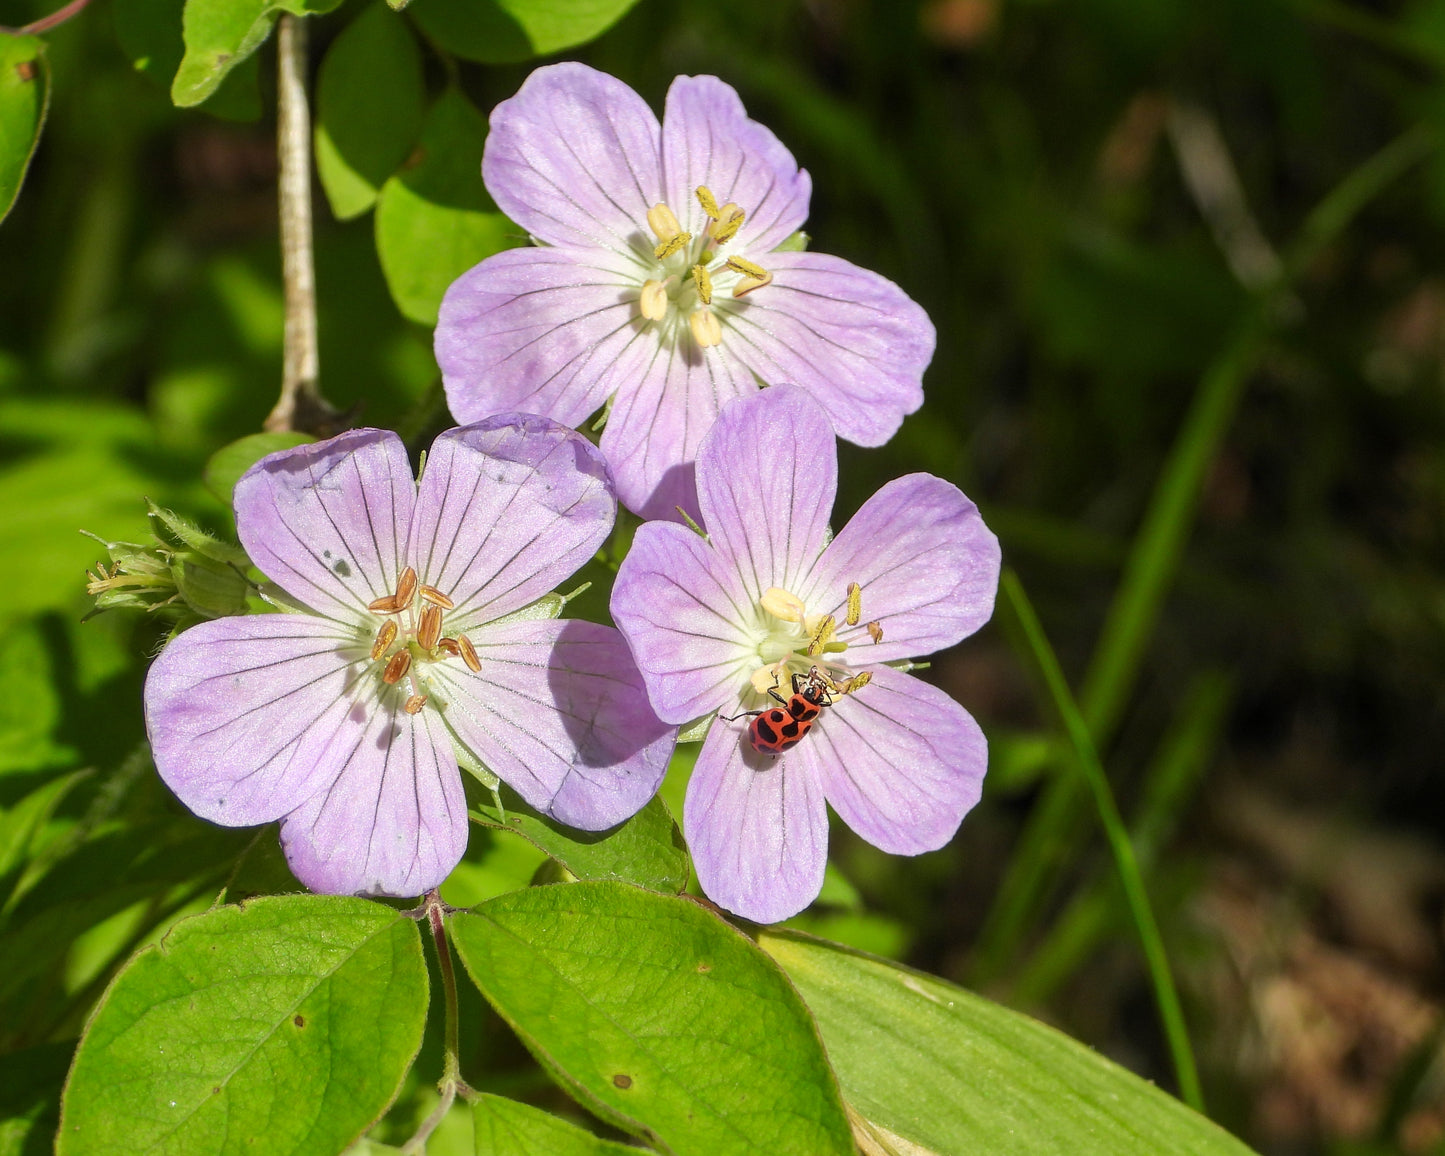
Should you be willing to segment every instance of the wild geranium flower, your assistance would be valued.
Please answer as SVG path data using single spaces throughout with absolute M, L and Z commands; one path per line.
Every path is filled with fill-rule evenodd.
M 770 130 L 748 118 L 735 90 L 712 76 L 675 78 L 661 125 L 639 96 L 617 79 L 574 62 L 540 68 L 492 113 L 482 170 L 486 186 L 502 211 L 531 234 L 536 246 L 509 250 L 483 261 L 452 285 L 441 307 L 435 341 L 452 413 L 463 422 L 504 410 L 539 412 L 574 427 L 612 399 L 601 443 L 624 505 L 648 517 L 672 517 L 675 503 L 692 508 L 692 462 L 702 437 L 727 401 L 770 383 L 791 382 L 811 392 L 826 409 L 838 435 L 863 446 L 882 445 L 921 402 L 921 376 L 933 353 L 935 332 L 925 313 L 892 282 L 838 258 L 786 247 L 806 218 L 812 182 Z
M 863 838 L 890 853 L 915 854 L 943 846 L 979 797 L 987 757 L 984 736 L 970 715 L 943 692 L 891 665 L 956 643 L 986 622 L 992 611 L 1001 560 L 996 539 L 958 488 L 926 473 L 909 475 L 884 485 L 830 542 L 827 525 L 837 482 L 836 446 L 826 413 L 802 390 L 780 385 L 731 404 L 700 445 L 696 486 L 708 537 L 672 522 L 651 522 L 640 527 L 613 589 L 612 613 L 640 665 L 653 707 L 666 722 L 683 723 L 720 711 L 710 726 L 687 789 L 683 824 L 701 887 L 716 903 L 746 918 L 769 923 L 797 913 L 818 895 L 823 879 L 828 831 L 825 801 Z M 825 703 L 810 726 L 790 727 L 786 708 L 796 674 L 800 688 Z M 777 755 L 757 750 L 749 735 L 749 711 L 783 710 L 759 729 L 767 747 L 796 743 Z
M 602 460 L 586 439 L 544 418 L 507 416 L 440 435 L 417 484 L 401 441 L 389 431 L 361 430 L 265 457 L 245 474 L 234 489 L 238 535 L 250 558 L 293 603 L 295 612 L 221 618 L 187 630 L 167 646 L 150 670 L 145 691 L 147 727 L 158 772 L 183 803 L 203 818 L 232 827 L 281 820 L 281 839 L 294 874 L 318 893 L 415 896 L 442 882 L 465 851 L 468 821 L 457 757 L 495 772 L 533 806 L 572 826 L 602 830 L 628 817 L 652 796 L 665 769 L 672 732 L 654 717 L 625 642 L 614 629 L 582 621 L 553 619 L 561 600 L 544 597 L 594 553 L 614 524 L 615 502 Z

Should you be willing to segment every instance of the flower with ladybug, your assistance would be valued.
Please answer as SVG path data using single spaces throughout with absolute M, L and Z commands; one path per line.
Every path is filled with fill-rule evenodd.
M 836 442 L 825 411 L 803 390 L 783 384 L 731 403 L 699 446 L 696 483 L 706 536 L 670 521 L 640 527 L 615 583 L 611 610 L 638 663 L 654 710 L 666 723 L 688 723 L 715 714 L 687 787 L 683 825 L 700 884 L 718 905 L 757 922 L 781 921 L 806 907 L 821 890 L 827 853 L 828 805 L 862 838 L 890 853 L 916 854 L 943 846 L 979 797 L 987 759 L 985 739 L 971 715 L 939 689 L 905 672 L 911 658 L 953 645 L 978 629 L 992 614 L 1000 566 L 999 546 L 972 502 L 950 483 L 921 472 L 894 480 L 872 496 L 838 534 L 830 539 L 829 518 L 837 484 Z
M 281 821 L 280 837 L 294 875 L 312 890 L 330 894 L 418 895 L 440 884 L 463 855 L 469 831 L 459 760 L 491 785 L 502 778 L 531 805 L 571 826 L 599 831 L 627 819 L 652 796 L 665 770 L 673 735 L 653 714 L 627 644 L 612 627 L 555 618 L 564 600 L 549 592 L 595 554 L 614 523 L 615 498 L 599 452 L 580 435 L 543 418 L 510 415 L 439 435 L 416 482 L 401 439 L 386 430 L 359 430 L 264 457 L 234 488 L 237 531 L 249 557 L 272 582 L 270 600 L 285 612 L 218 618 L 179 634 L 152 665 L 145 688 L 146 724 L 158 773 L 184 804 L 201 817 L 229 827 Z

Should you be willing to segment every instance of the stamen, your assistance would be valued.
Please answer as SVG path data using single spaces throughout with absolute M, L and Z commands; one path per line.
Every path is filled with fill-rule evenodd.
M 767 270 L 751 261 L 741 257 L 732 256 L 726 259 L 726 265 L 734 271 L 754 279 L 762 279 L 768 276 Z
M 720 211 L 713 193 L 705 186 L 698 186 L 695 191 L 698 200 L 706 215 L 714 221 L 718 220 L 720 216 Z
M 806 652 L 809 656 L 815 656 L 822 652 L 830 642 L 835 631 L 836 621 L 833 615 L 827 615 L 822 619 L 808 645 Z
M 710 274 L 704 265 L 694 265 L 692 270 L 696 284 L 696 289 L 699 299 L 706 305 L 710 305 L 712 300 L 712 283 Z
M 775 664 L 770 664 L 757 668 L 750 677 L 751 686 L 759 695 L 766 695 L 780 686 L 787 669 L 786 660 L 781 660 Z
M 655 259 L 662 260 L 677 252 L 692 242 L 692 234 L 687 232 L 680 232 L 657 244 L 654 250 Z
M 760 606 L 769 613 L 785 621 L 800 622 L 804 621 L 805 605 L 799 598 L 783 588 L 769 587 L 760 598 Z
M 640 312 L 644 318 L 655 321 L 663 319 L 667 314 L 668 296 L 663 282 L 655 279 L 644 282 L 639 299 Z
M 866 628 L 874 644 L 882 643 L 883 638 L 883 629 L 880 621 L 872 621 L 867 624 Z
M 393 685 L 406 675 L 411 666 L 412 658 L 409 650 L 400 650 L 391 658 L 383 672 L 382 678 L 385 683 Z
M 427 585 L 422 585 L 418 590 L 423 599 L 445 610 L 455 609 L 455 602 L 434 587 Z
M 772 283 L 773 275 L 769 272 L 765 272 L 762 278 L 747 277 L 737 283 L 733 290 L 733 298 L 740 298 L 757 289 L 762 288 Z
M 411 605 L 417 586 L 417 573 L 412 567 L 408 566 L 402 572 L 398 580 L 396 595 L 397 604 L 399 609 L 406 609 Z
M 406 713 L 414 715 L 420 712 L 424 707 L 428 699 L 427 695 L 416 694 L 409 697 L 404 704 L 404 709 Z
M 700 347 L 707 348 L 720 344 L 722 333 L 720 324 L 716 316 L 705 306 L 694 311 L 689 317 L 689 326 L 694 339 Z
M 480 672 L 481 664 L 475 648 L 465 634 L 456 636 L 456 641 L 461 657 L 468 668 L 475 672 Z
M 382 614 L 398 613 L 402 608 L 397 601 L 396 595 L 390 595 L 374 600 L 368 604 L 368 610 Z
M 372 661 L 378 661 L 395 640 L 398 632 L 397 623 L 392 619 L 383 624 L 379 631 L 371 649 L 371 657 Z
M 840 689 L 843 695 L 853 694 L 871 682 L 873 675 L 872 671 L 863 671 L 856 674 L 844 683 Z
M 441 634 L 442 620 L 442 611 L 440 607 L 432 605 L 423 610 L 416 633 L 416 640 L 423 650 L 430 652 L 435 649 Z
M 845 621 L 848 626 L 856 626 L 861 619 L 861 587 L 855 582 L 849 584 L 847 595 L 848 596 L 847 613 Z
M 647 212 L 646 217 L 649 226 L 660 241 L 669 241 L 681 232 L 681 227 L 677 218 L 670 208 L 664 203 L 658 203 Z
M 735 204 L 730 202 L 720 210 L 720 219 L 709 225 L 708 232 L 718 244 L 725 244 L 735 236 L 746 218 L 745 212 Z
M 460 657 L 461 651 L 458 643 L 455 638 L 447 637 L 443 637 L 438 640 L 437 647 L 445 653 L 453 657 Z

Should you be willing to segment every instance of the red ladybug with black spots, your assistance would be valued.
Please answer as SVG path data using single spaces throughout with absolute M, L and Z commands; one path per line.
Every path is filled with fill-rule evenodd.
M 748 736 L 752 746 L 759 753 L 776 756 L 796 745 L 809 731 L 825 707 L 833 705 L 834 684 L 814 666 L 808 674 L 796 673 L 792 675 L 792 694 L 786 700 L 778 690 L 776 681 L 769 693 L 782 706 L 731 716 L 721 716 L 728 721 L 750 716 Z

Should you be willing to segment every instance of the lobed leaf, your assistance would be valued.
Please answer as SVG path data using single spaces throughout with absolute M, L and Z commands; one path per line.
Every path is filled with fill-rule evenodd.
M 452 922 L 454 943 L 476 985 L 553 1075 L 602 1117 L 677 1156 L 746 1153 L 809 1156 L 853 1153 L 852 1141 L 834 1079 L 806 1009 L 781 972 L 750 940 L 699 903 L 617 883 L 587 882 L 530 888 L 488 901 Z
M 342 0 L 186 0 L 182 24 L 185 52 L 171 85 L 172 102 L 181 107 L 195 106 L 208 99 L 217 89 L 228 73 L 248 58 L 266 40 L 277 17 L 283 12 L 299 16 L 323 14 L 337 7 Z
M 258 899 L 241 907 L 220 907 L 179 923 L 159 946 L 141 951 L 116 978 L 99 1004 L 83 1037 L 65 1090 L 57 1156 L 97 1153 L 240 1153 L 333 1156 L 358 1138 L 391 1104 L 419 1047 L 426 1014 L 428 981 L 416 924 L 388 907 L 360 899 L 296 895 Z
M 957 1156 L 981 1152 L 1020 1152 L 1077 1156 L 1250 1156 L 1245 1145 L 1171 1096 L 1054 1029 L 931 976 L 789 931 L 764 931 L 759 944 L 780 963 L 814 1015 L 848 1103 L 867 1123 L 858 1125 L 866 1141 L 891 1144 L 901 1151 Z

